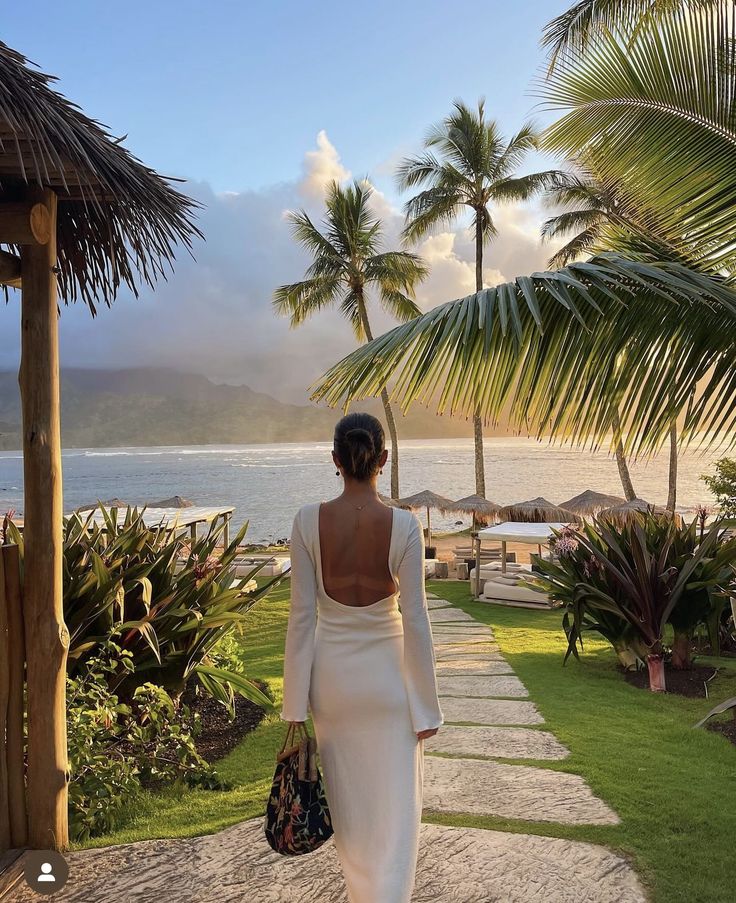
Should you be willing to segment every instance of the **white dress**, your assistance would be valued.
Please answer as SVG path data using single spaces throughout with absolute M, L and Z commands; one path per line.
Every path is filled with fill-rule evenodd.
M 394 507 L 389 552 L 389 570 L 399 591 L 370 605 L 352 606 L 333 600 L 324 590 L 319 542 L 319 503 L 302 506 L 295 518 L 291 538 L 291 603 L 285 647 L 283 706 L 279 717 L 286 722 L 307 720 L 307 705 L 311 712 L 327 799 L 333 823 L 335 845 L 346 883 L 350 903 L 409 903 L 414 888 L 422 807 L 424 742 L 415 733 L 440 726 L 444 720 L 437 693 L 434 652 L 424 586 L 424 539 L 421 525 L 414 513 Z

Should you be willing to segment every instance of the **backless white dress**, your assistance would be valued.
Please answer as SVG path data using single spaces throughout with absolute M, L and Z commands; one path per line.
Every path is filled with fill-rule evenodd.
M 319 503 L 302 506 L 295 517 L 291 538 L 291 601 L 285 647 L 283 705 L 280 716 L 283 721 L 302 721 L 311 712 L 327 799 L 333 821 L 335 846 L 346 882 L 349 903 L 409 903 L 414 888 L 422 807 L 424 742 L 415 733 L 440 726 L 444 720 L 437 693 L 434 652 L 424 586 L 424 540 L 422 527 L 414 513 L 393 507 L 388 567 L 399 592 L 368 605 L 351 606 L 328 597 L 323 585 L 319 539 Z

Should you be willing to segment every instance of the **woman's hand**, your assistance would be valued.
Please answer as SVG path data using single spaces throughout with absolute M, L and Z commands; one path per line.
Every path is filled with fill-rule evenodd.
M 426 729 L 417 733 L 417 737 L 419 740 L 428 738 L 435 735 L 438 732 L 439 728 L 432 728 L 430 729 Z

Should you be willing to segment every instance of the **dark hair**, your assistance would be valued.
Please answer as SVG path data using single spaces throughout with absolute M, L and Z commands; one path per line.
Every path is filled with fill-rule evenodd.
M 357 480 L 369 480 L 378 470 L 379 466 L 378 461 L 385 447 L 385 436 L 381 422 L 371 414 L 355 412 L 344 416 L 336 425 L 334 435 L 334 451 L 345 474 Z

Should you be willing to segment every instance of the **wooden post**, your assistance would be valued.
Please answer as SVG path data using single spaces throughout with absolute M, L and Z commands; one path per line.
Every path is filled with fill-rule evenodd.
M 27 820 L 25 776 L 24 710 L 25 649 L 22 604 L 22 593 L 20 575 L 19 550 L 17 545 L 9 544 L 2 547 L 5 596 L 8 609 L 9 669 L 9 692 L 7 734 L 8 776 L 8 800 L 12 848 L 21 848 L 27 845 Z
M 65 690 L 69 634 L 63 620 L 62 577 L 62 490 L 57 296 L 56 265 L 56 196 L 51 190 L 33 189 L 32 202 L 46 206 L 49 217 L 49 241 L 45 244 L 24 244 L 21 251 L 22 271 L 21 352 L 20 381 L 22 409 L 24 473 L 24 611 L 28 696 L 28 769 L 27 774 L 29 846 L 39 849 L 64 849 L 68 844 L 68 775 Z
M 480 594 L 480 574 L 481 552 L 481 541 L 476 531 L 474 538 L 475 552 L 475 571 L 474 575 L 475 593 L 474 591 L 475 598 L 479 598 Z
M 224 550 L 228 550 L 227 549 L 230 543 L 230 533 L 231 517 L 231 513 L 225 513 L 224 516 L 224 523 L 223 536 Z
M 9 646 L 7 608 L 5 596 L 2 562 L 2 556 L 0 556 L 0 854 L 10 849 L 10 826 L 8 780 L 8 753 L 6 739 L 9 693 Z
M 504 575 L 507 571 L 507 545 L 506 541 L 501 541 L 501 570 Z

